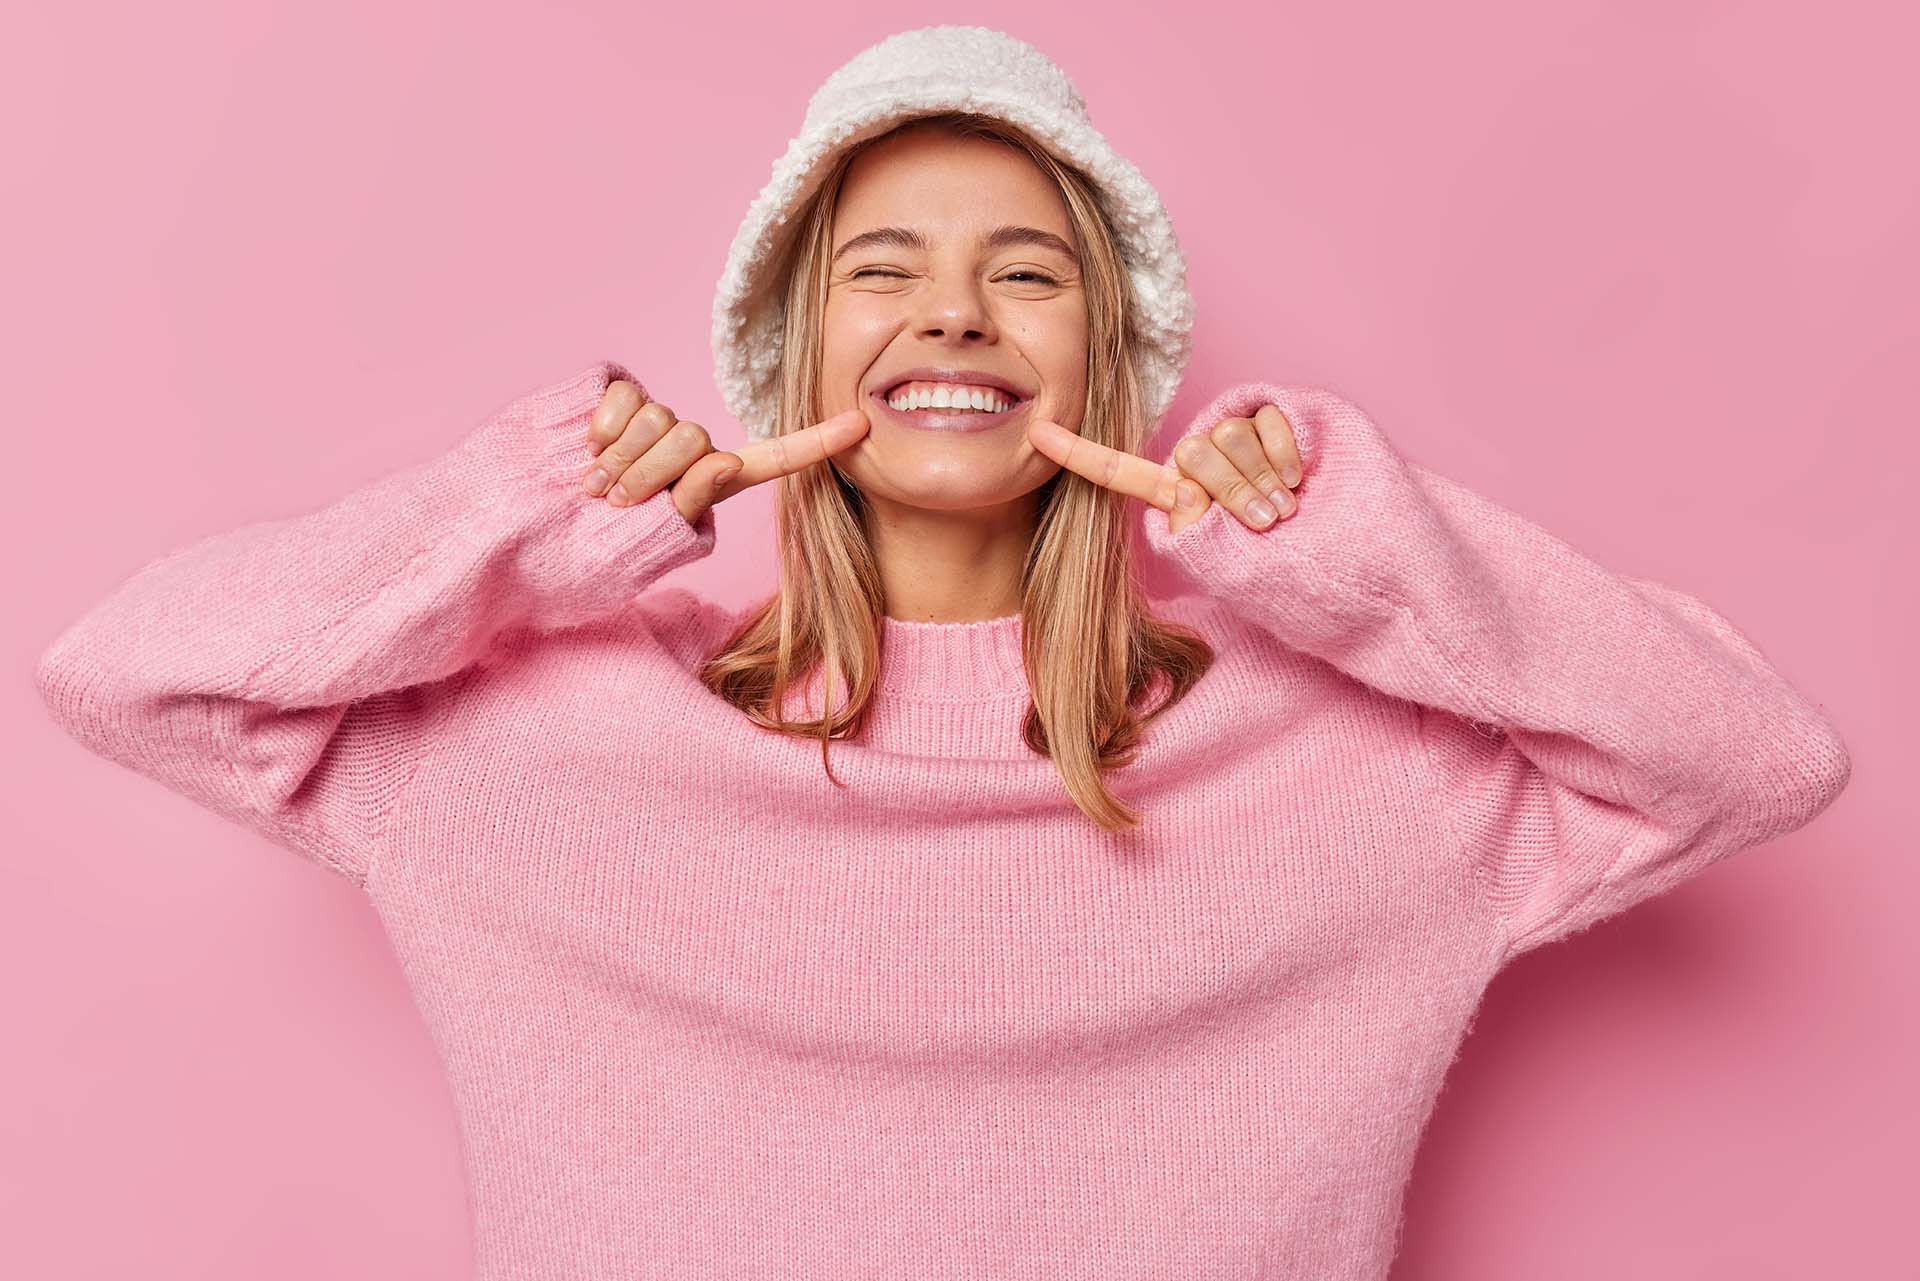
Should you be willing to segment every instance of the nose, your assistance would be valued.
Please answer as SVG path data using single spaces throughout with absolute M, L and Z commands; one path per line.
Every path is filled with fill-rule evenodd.
M 991 336 L 995 327 L 983 293 L 973 282 L 950 277 L 945 283 L 937 283 L 920 293 L 921 311 L 915 321 L 921 337 L 963 342 L 983 340 Z

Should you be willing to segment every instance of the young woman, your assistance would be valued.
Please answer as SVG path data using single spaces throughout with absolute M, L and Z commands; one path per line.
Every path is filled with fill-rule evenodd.
M 1486 984 L 1502 965 L 1814 818 L 1847 783 L 1850 757 L 1831 724 L 1721 614 L 1681 591 L 1609 572 L 1543 530 L 1400 456 L 1364 411 L 1326 390 L 1250 381 L 1216 395 L 1158 464 L 1137 453 L 1178 386 L 1192 314 L 1179 253 L 1151 187 L 1092 130 L 1073 85 L 1032 46 L 975 27 L 935 27 L 891 37 L 834 73 L 734 242 L 713 316 L 721 384 L 750 441 L 720 450 L 624 366 L 604 361 L 507 404 L 456 448 L 310 514 L 212 537 L 151 564 L 50 646 L 38 671 L 51 710 L 81 741 L 353 879 L 379 910 L 445 1061 L 463 1127 L 481 1276 L 1380 1277 L 1388 1269 L 1417 1138 Z M 776 481 L 780 590 L 740 613 L 655 579 L 712 551 L 716 502 Z M 1133 518 L 1196 589 L 1150 602 L 1135 589 L 1126 528 Z

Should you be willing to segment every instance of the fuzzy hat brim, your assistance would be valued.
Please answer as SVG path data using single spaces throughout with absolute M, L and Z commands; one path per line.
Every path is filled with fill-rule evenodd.
M 754 440 L 775 433 L 785 316 L 783 271 L 798 227 L 793 216 L 814 194 L 837 153 L 919 116 L 957 110 L 989 115 L 1020 127 L 1058 158 L 1088 175 L 1114 234 L 1133 289 L 1147 430 L 1160 421 L 1177 391 L 1189 356 L 1194 309 L 1181 250 L 1159 195 L 1135 166 L 1114 150 L 1088 119 L 1083 101 L 1063 72 L 1033 46 L 985 27 L 938 26 L 900 33 L 859 54 L 834 74 L 813 97 L 801 133 L 793 138 L 737 230 L 718 284 L 713 307 L 712 351 L 722 400 Z

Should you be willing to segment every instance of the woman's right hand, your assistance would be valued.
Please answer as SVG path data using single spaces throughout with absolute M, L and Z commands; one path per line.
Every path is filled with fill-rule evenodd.
M 596 457 L 583 482 L 584 492 L 619 506 L 633 505 L 671 484 L 673 503 L 689 523 L 695 523 L 712 504 L 768 479 L 802 470 L 857 442 L 871 426 L 862 410 L 849 410 L 803 430 L 765 440 L 753 441 L 733 451 L 714 450 L 705 429 L 695 422 L 678 420 L 669 406 L 648 399 L 633 382 L 613 380 L 590 420 L 587 446 Z

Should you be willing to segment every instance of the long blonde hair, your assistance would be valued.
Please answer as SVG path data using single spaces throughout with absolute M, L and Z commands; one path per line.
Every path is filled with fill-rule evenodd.
M 1031 695 L 1022 733 L 1032 751 L 1052 758 L 1073 801 L 1107 831 L 1136 827 L 1140 816 L 1111 793 L 1101 773 L 1133 761 L 1146 726 L 1183 696 L 1214 661 L 1213 649 L 1197 631 L 1151 615 L 1133 576 L 1125 497 L 1063 468 L 1040 489 L 1040 512 L 1022 574 L 1023 659 Z M 821 738 L 823 765 L 836 786 L 827 750 L 832 739 L 856 737 L 865 723 L 879 664 L 885 592 L 861 516 L 863 499 L 830 457 L 827 465 L 780 477 L 775 506 L 781 589 L 747 615 L 701 670 L 702 682 L 768 729 Z M 847 168 L 862 151 L 903 128 L 932 125 L 1021 148 L 1057 183 L 1079 245 L 1089 325 L 1088 394 L 1080 435 L 1119 450 L 1137 453 L 1143 441 L 1131 295 L 1117 245 L 1089 180 L 1009 123 L 968 112 L 920 116 L 843 151 L 808 205 L 796 214 L 797 232 L 787 267 L 778 433 L 799 430 L 823 417 L 819 384 L 833 217 Z M 847 700 L 836 709 L 834 680 L 824 680 L 821 718 L 788 720 L 787 692 L 815 672 L 839 673 Z M 1158 684 L 1166 691 L 1158 703 L 1137 711 L 1133 702 Z

